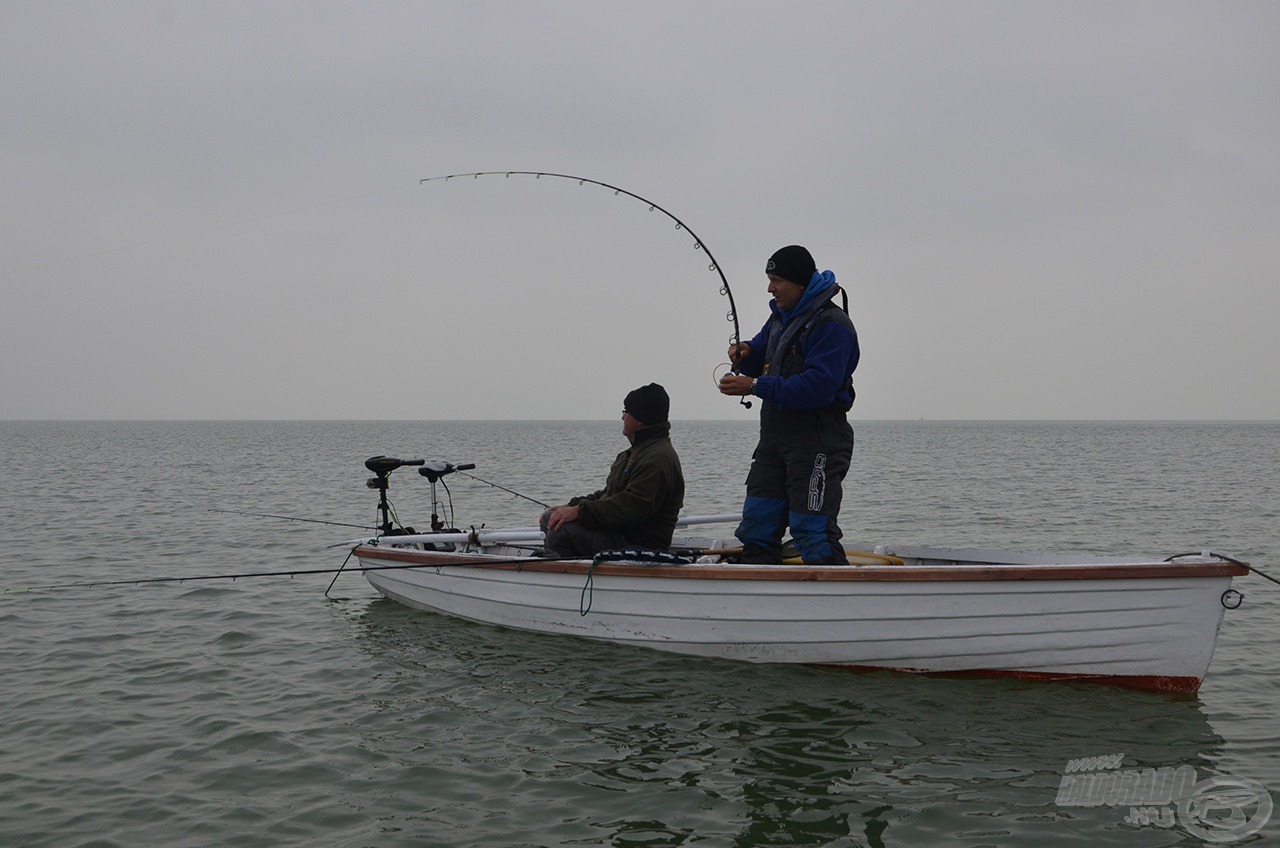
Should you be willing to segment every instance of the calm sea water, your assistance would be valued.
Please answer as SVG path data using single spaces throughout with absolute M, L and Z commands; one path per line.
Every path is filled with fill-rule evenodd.
M 1227 615 L 1209 677 L 1197 698 L 1180 698 L 1094 686 L 962 680 L 736 664 L 503 630 L 413 611 L 379 598 L 361 578 L 317 575 L 68 589 L 0 595 L 4 695 L 0 705 L 0 846 L 343 846 L 516 845 L 1162 846 L 1207 844 L 1184 827 L 1126 824 L 1127 807 L 1061 807 L 1054 802 L 1068 759 L 1123 753 L 1125 768 L 1193 767 L 1201 779 L 1224 774 L 1280 790 L 1280 587 L 1253 576 L 1236 581 L 1246 603 Z M 377 452 L 476 462 L 479 476 L 549 503 L 598 487 L 621 441 L 618 422 L 0 422 L 3 586 L 339 567 L 346 552 L 325 547 L 360 531 L 210 512 L 233 509 L 371 523 L 375 500 L 361 461 Z M 853 539 L 1163 556 L 1210 547 L 1280 573 L 1280 423 L 1018 423 L 872 422 L 859 424 L 842 525 Z M 727 512 L 739 507 L 755 424 L 678 421 L 673 434 L 688 473 L 688 511 Z M 540 511 L 536 505 L 456 475 L 450 479 L 457 524 L 529 525 Z M 409 473 L 393 476 L 393 498 L 403 521 L 425 526 L 430 510 L 426 481 Z M 1262 832 L 1239 844 L 1280 844 L 1279 814 Z

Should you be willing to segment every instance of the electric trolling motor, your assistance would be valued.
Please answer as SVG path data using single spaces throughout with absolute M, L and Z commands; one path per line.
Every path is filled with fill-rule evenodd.
M 424 464 L 419 469 L 419 473 L 430 481 L 432 510 L 431 519 L 432 532 L 454 532 L 451 528 L 447 528 L 439 519 L 437 511 L 438 502 L 436 484 L 443 476 L 459 471 L 475 469 L 475 463 L 455 464 L 440 460 L 434 460 Z
M 406 528 L 402 531 L 394 531 L 390 518 L 390 507 L 387 496 L 390 473 L 403 466 L 423 466 L 426 460 L 420 459 L 404 460 L 383 455 L 378 455 L 365 460 L 365 466 L 377 476 L 367 479 L 367 487 L 378 491 L 380 498 L 378 509 L 381 516 L 381 523 L 376 527 L 384 535 L 413 534 L 413 528 Z
M 376 528 L 384 535 L 413 535 L 416 531 L 411 527 L 401 529 L 393 528 L 387 494 L 390 474 L 395 470 L 402 467 L 420 466 L 418 472 L 429 480 L 431 488 L 431 532 L 457 532 L 447 526 L 439 519 L 436 483 L 443 477 L 454 472 L 475 469 L 475 463 L 456 464 L 440 460 L 410 459 L 406 460 L 382 455 L 378 455 L 365 460 L 365 466 L 377 476 L 368 479 L 366 486 L 379 492 L 379 510 L 381 521 Z

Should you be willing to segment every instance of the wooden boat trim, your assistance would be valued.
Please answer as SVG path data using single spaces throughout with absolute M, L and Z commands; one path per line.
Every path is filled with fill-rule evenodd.
M 698 565 L 677 566 L 601 563 L 593 566 L 586 560 L 508 559 L 452 553 L 360 546 L 353 553 L 362 560 L 379 560 L 428 567 L 466 567 L 486 570 L 585 575 L 590 572 L 600 576 L 726 580 L 847 582 L 988 582 L 993 581 L 1197 578 L 1246 575 L 1249 571 L 1247 565 L 1230 562 L 1161 562 L 1099 565 L 1025 564 L 1018 565 L 958 564 L 936 566 L 892 565 L 811 566 L 793 565 L 764 566 Z

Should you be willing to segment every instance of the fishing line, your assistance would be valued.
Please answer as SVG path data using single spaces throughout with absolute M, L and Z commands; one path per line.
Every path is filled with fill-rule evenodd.
M 533 176 L 536 180 L 544 177 L 576 181 L 580 185 L 589 184 L 612 190 L 615 195 L 625 195 L 648 205 L 650 211 L 658 211 L 673 221 L 677 230 L 684 230 L 694 239 L 694 250 L 703 250 L 710 261 L 708 269 L 716 272 L 721 280 L 720 293 L 729 299 L 729 311 L 725 317 L 734 325 L 729 347 L 736 347 L 740 342 L 740 330 L 735 301 L 726 277 L 708 246 L 687 224 L 668 210 L 653 201 L 620 187 L 592 179 L 567 174 L 527 171 L 493 171 L 461 173 L 420 179 L 419 184 L 437 181 L 445 181 L 465 177 L 476 179 L 482 176 Z M 751 402 L 742 397 L 739 402 L 747 408 L 751 408 Z M 733 372 L 738 373 L 735 365 Z
M 550 505 L 528 496 L 520 493 L 508 488 L 468 473 L 464 471 L 457 471 L 457 472 L 477 481 L 519 497 L 546 508 L 550 508 Z

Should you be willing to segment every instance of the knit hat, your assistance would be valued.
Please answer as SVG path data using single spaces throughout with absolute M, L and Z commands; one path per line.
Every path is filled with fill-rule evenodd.
M 630 414 L 646 426 L 662 423 L 668 420 L 670 402 L 668 394 L 660 384 L 651 383 L 634 390 L 627 394 L 624 400 L 624 411 Z
M 780 277 L 803 287 L 807 287 L 816 269 L 815 263 L 810 253 L 805 247 L 798 245 L 789 245 L 778 250 L 771 256 L 766 265 L 766 273 Z

